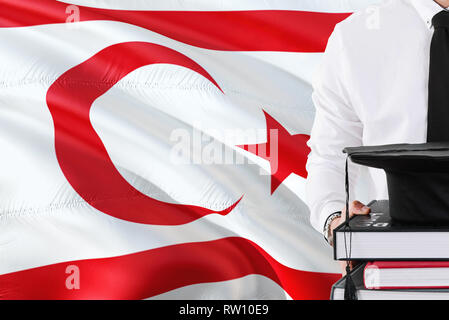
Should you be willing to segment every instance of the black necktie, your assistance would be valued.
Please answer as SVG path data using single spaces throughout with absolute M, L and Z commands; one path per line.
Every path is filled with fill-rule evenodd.
M 430 55 L 429 83 L 428 112 L 428 121 L 427 142 L 449 141 L 449 11 L 444 10 L 435 15 L 432 20 L 434 29 L 434 33 L 431 44 Z

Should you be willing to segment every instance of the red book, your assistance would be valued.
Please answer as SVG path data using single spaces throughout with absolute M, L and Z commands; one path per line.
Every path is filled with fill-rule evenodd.
M 366 289 L 414 289 L 419 288 L 423 289 L 444 288 L 449 288 L 449 261 L 395 261 L 391 262 L 381 261 L 376 262 L 370 262 L 366 264 L 364 271 L 364 284 Z

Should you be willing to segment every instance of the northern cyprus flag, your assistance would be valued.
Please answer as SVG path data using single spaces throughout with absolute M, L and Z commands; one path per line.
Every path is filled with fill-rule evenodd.
M 314 116 L 314 108 L 311 101 L 311 82 L 334 25 L 374 0 L 228 0 L 224 1 L 178 0 L 153 1 L 81 0 L 67 2 L 52 0 L 0 0 L 0 298 L 7 299 L 328 299 L 331 285 L 340 277 L 331 250 L 320 235 L 309 225 L 309 213 L 304 201 L 305 164 L 309 150 L 306 144 Z

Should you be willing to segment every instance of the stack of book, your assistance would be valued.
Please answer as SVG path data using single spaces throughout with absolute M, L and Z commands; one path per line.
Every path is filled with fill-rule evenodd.
M 350 275 L 356 287 L 357 300 L 426 300 L 449 299 L 449 226 L 410 226 L 398 225 L 392 222 L 388 213 L 388 201 L 379 201 L 369 205 L 373 212 L 368 216 L 356 216 L 350 220 L 350 233 L 341 226 L 334 230 L 334 250 L 335 260 L 345 261 L 350 248 L 350 260 L 357 262 Z M 331 299 L 336 300 L 344 299 L 346 277 L 342 277 L 332 288 Z

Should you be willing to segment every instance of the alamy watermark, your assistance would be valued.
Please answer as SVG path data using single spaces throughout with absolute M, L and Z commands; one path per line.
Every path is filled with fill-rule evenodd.
M 66 22 L 66 26 L 71 29 L 76 28 L 80 25 L 77 24 L 78 21 L 79 23 L 81 18 L 80 13 L 80 8 L 76 5 L 68 5 L 66 8 L 65 12 L 67 16 L 65 22 Z
M 68 274 L 65 281 L 65 285 L 68 290 L 79 290 L 80 288 L 80 270 L 78 266 L 74 265 L 68 265 L 65 270 L 65 273 Z
M 178 128 L 172 131 L 170 136 L 170 140 L 173 144 L 170 154 L 170 163 L 177 165 L 184 165 L 195 164 L 207 165 L 218 164 L 241 165 L 250 163 L 247 152 L 269 161 L 271 167 L 270 174 L 260 168 L 261 175 L 276 174 L 278 167 L 278 129 L 270 129 L 268 132 L 264 129 L 251 129 L 245 130 L 239 129 L 217 130 L 215 129 L 203 130 L 196 129 L 190 130 Z M 236 145 L 236 140 L 245 142 Z M 256 144 L 255 141 L 263 141 Z

